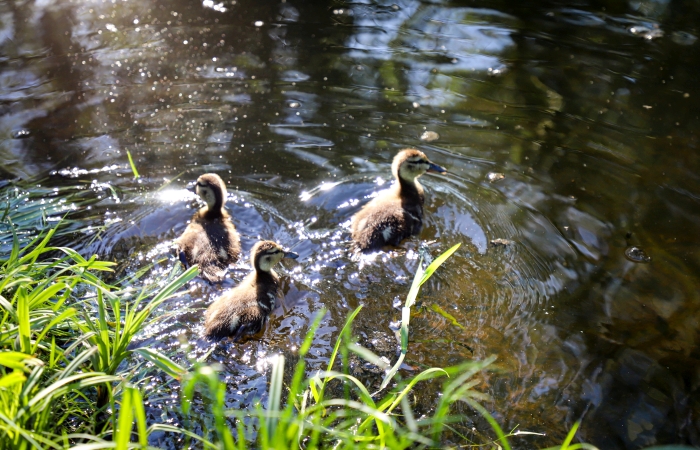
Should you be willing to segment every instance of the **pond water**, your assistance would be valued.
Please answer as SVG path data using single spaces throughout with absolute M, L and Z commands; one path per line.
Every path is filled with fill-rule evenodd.
M 0 153 L 2 178 L 39 179 L 48 188 L 82 184 L 104 198 L 81 217 L 101 232 L 74 235 L 69 243 L 85 253 L 120 262 L 120 271 L 132 272 L 156 260 L 155 276 L 177 264 L 170 251 L 171 241 L 182 232 L 198 203 L 185 188 L 202 173 L 218 172 L 229 185 L 228 207 L 247 253 L 257 239 L 273 239 L 301 254 L 297 261 L 284 264 L 286 297 L 261 339 L 213 346 L 199 340 L 205 306 L 248 273 L 248 261 L 239 262 L 221 287 L 198 281 L 168 304 L 168 317 L 146 331 L 141 341 L 185 363 L 189 356 L 220 363 L 229 388 L 228 407 L 247 407 L 267 389 L 266 357 L 281 352 L 292 357 L 318 310 L 328 310 L 310 353 L 310 367 L 322 366 L 349 311 L 364 303 L 354 331 L 366 346 L 388 338 L 422 253 L 435 256 L 458 242 L 463 245 L 423 289 L 421 307 L 412 321 L 407 371 L 497 355 L 496 370 L 485 374 L 480 388 L 494 397 L 489 407 L 503 426 L 547 434 L 513 441 L 520 448 L 559 444 L 575 421 L 583 420 L 579 438 L 606 449 L 636 449 L 656 443 L 700 443 L 700 289 L 700 83 L 700 3 L 663 0 L 498 1 L 449 1 L 167 0 L 8 0 L 0 4 Z M 349 251 L 348 220 L 370 196 L 389 185 L 392 155 L 405 146 L 419 148 L 450 173 L 422 177 L 428 193 L 425 230 L 398 249 L 354 262 Z M 149 400 L 154 421 L 169 416 L 173 397 L 153 395 Z M 135 181 L 126 153 L 130 152 L 141 177 Z

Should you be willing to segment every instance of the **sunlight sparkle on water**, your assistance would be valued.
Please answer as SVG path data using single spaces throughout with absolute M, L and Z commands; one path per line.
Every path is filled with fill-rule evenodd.
M 329 191 L 340 184 L 340 182 L 325 182 L 325 181 L 315 188 L 314 188 L 309 191 L 303 191 L 300 195 L 300 201 L 307 201 L 313 197 L 317 192 Z
M 87 170 L 76 167 L 70 168 L 66 168 L 58 170 L 51 171 L 49 175 L 59 175 L 70 178 L 77 178 L 89 174 L 95 174 L 103 172 L 110 172 L 115 171 L 119 169 L 119 165 L 113 164 L 114 165 L 105 166 L 101 168 L 97 169 L 93 169 Z
M 196 194 L 186 189 L 168 189 L 159 192 L 156 198 L 163 203 L 168 203 L 173 204 L 181 202 L 186 202 L 194 200 L 198 198 Z
M 201 3 L 204 7 L 212 9 L 218 12 L 222 12 L 222 13 L 227 11 L 227 10 L 226 6 L 225 8 L 222 2 L 218 3 L 214 3 L 214 1 L 210 0 L 205 0 Z
M 279 354 L 267 355 L 267 353 L 263 351 L 258 351 L 258 358 L 256 364 L 256 370 L 261 373 L 265 372 L 276 364 L 284 361 L 283 355 Z

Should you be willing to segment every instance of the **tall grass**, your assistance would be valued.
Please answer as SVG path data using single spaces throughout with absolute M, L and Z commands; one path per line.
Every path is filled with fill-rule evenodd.
M 10 251 L 0 259 L 0 408 L 0 449 L 51 448 L 64 448 L 80 442 L 100 442 L 114 433 L 114 424 L 106 413 L 108 406 L 112 411 L 119 410 L 115 393 L 123 390 L 124 379 L 118 368 L 132 352 L 127 347 L 154 309 L 197 274 L 196 267 L 178 275 L 173 274 L 165 287 L 147 286 L 136 292 L 105 284 L 97 274 L 112 271 L 113 263 L 84 258 L 70 248 L 49 246 L 57 230 L 49 230 L 45 235 L 34 239 L 21 250 L 16 230 L 12 227 L 12 245 Z

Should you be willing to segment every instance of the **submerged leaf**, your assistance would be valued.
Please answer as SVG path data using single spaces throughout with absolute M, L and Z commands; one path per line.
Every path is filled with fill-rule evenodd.
M 434 303 L 430 305 L 430 309 L 439 314 L 448 320 L 451 324 L 456 326 L 464 330 L 464 329 L 467 329 L 457 321 L 454 317 L 443 309 L 438 305 Z

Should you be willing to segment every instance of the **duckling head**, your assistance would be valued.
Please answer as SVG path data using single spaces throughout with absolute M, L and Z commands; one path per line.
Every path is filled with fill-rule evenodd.
M 294 259 L 298 258 L 298 254 L 284 250 L 281 246 L 274 242 L 270 241 L 261 241 L 256 243 L 252 250 L 251 262 L 256 271 L 268 272 L 272 271 L 272 267 L 284 258 Z
M 208 173 L 201 176 L 197 179 L 195 193 L 206 203 L 209 210 L 217 210 L 222 208 L 226 200 L 227 193 L 225 184 L 221 178 L 221 177 L 213 173 Z
M 427 172 L 440 173 L 447 173 L 446 169 L 431 162 L 423 152 L 415 149 L 404 149 L 394 157 L 392 165 L 392 173 L 396 179 L 410 182 L 414 182 L 417 178 Z

